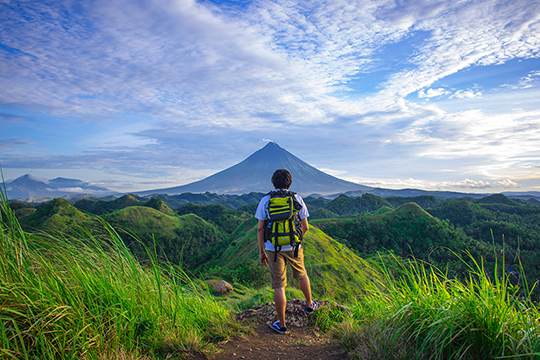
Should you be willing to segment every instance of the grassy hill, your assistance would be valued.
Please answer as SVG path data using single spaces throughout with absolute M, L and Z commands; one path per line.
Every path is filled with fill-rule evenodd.
M 241 224 L 252 217 L 252 214 L 247 212 L 236 210 L 226 206 L 218 204 L 191 204 L 191 203 L 180 207 L 178 210 L 178 214 L 195 214 L 208 221 L 218 226 L 226 232 L 230 234 Z
M 314 292 L 317 296 L 328 297 L 342 300 L 351 299 L 358 290 L 359 285 L 367 274 L 364 270 L 363 260 L 347 247 L 335 240 L 316 227 L 311 227 L 304 241 L 305 261 L 310 278 L 313 284 Z M 214 269 L 214 273 L 222 275 L 229 279 L 238 281 L 255 286 L 262 286 L 270 284 L 268 270 L 261 266 L 258 261 L 258 252 L 256 240 L 256 226 L 255 221 L 247 221 L 235 232 L 221 256 L 209 263 L 209 267 Z
M 17 219 L 0 194 L 0 292 L 1 296 L 0 317 L 0 352 L 5 359 L 121 359 L 182 358 L 187 352 L 204 350 L 208 344 L 227 338 L 236 327 L 232 321 L 229 310 L 212 298 L 206 290 L 180 272 L 170 268 L 165 272 L 157 264 L 141 265 L 113 232 L 109 233 L 106 241 L 92 241 L 82 232 L 68 238 L 58 234 L 28 234 L 21 229 Z M 66 219 L 71 217 L 76 224 L 86 223 L 86 216 L 61 199 L 40 206 L 32 220 L 36 224 L 48 226 L 59 221 L 62 226 L 73 224 Z
M 128 194 L 112 200 L 104 200 L 91 198 L 78 200 L 74 204 L 74 206 L 83 211 L 90 213 L 99 215 L 103 214 L 120 209 L 130 206 L 142 205 L 145 201 L 141 198 L 132 194 Z
M 332 236 L 357 250 L 362 254 L 367 255 L 384 250 L 390 250 L 403 257 L 407 257 L 413 255 L 421 259 L 434 261 L 438 263 L 455 258 L 446 248 L 458 251 L 471 247 L 471 239 L 460 231 L 452 227 L 447 223 L 433 216 L 415 203 L 407 203 L 395 209 L 387 209 L 371 214 L 364 214 L 360 216 L 313 220 L 313 223 Z
M 515 202 L 503 194 L 494 194 L 478 199 L 477 202 L 483 204 L 501 204 L 512 205 L 516 205 L 516 202 Z
M 122 237 L 138 257 L 147 258 L 145 247 L 152 249 L 155 241 L 158 258 L 186 266 L 189 269 L 194 269 L 215 255 L 217 248 L 225 239 L 224 233 L 214 225 L 193 214 L 188 214 L 180 216 L 170 215 L 152 208 L 144 206 L 130 206 L 102 216 L 121 232 Z
M 144 206 L 150 207 L 163 213 L 167 215 L 171 215 L 172 216 L 177 215 L 177 214 L 166 202 L 161 199 L 157 198 L 153 198 L 144 203 Z
M 40 205 L 34 210 L 22 216 L 20 212 L 18 214 L 21 219 L 21 223 L 24 228 L 28 230 L 37 230 L 49 232 L 68 233 L 74 233 L 84 228 L 93 228 L 98 224 L 95 218 L 75 208 L 71 203 L 64 199 L 58 198 Z
M 142 198 L 132 194 L 128 194 L 112 200 L 96 199 L 82 199 L 75 202 L 74 206 L 83 211 L 94 214 L 100 215 L 131 206 L 144 206 L 153 208 L 169 215 L 175 215 L 175 212 L 163 199 L 156 197 L 149 199 Z
M 360 197 L 349 197 L 345 195 L 340 195 L 326 205 L 326 208 L 331 211 L 340 215 L 350 215 L 361 214 L 359 213 L 374 211 L 384 206 L 391 206 L 389 202 L 382 198 L 371 194 L 364 194 Z

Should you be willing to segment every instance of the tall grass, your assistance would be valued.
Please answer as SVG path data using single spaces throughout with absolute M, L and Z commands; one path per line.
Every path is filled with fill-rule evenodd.
M 487 272 L 482 262 L 476 262 L 473 258 L 467 280 L 452 278 L 434 267 L 415 260 L 404 262 L 396 257 L 388 267 L 388 259 L 372 265 L 374 275 L 364 287 L 364 293 L 351 308 L 351 319 L 341 326 L 337 333 L 349 350 L 359 358 L 379 357 L 384 353 L 384 358 L 475 359 L 516 358 L 540 358 L 540 312 L 538 306 L 516 286 L 510 284 L 508 276 L 502 271 Z
M 207 344 L 229 335 L 230 314 L 226 308 L 218 303 L 204 290 L 178 269 L 161 267 L 154 262 L 144 267 L 139 264 L 112 228 L 103 223 L 104 235 L 99 238 L 81 229 L 77 235 L 65 235 L 29 234 L 23 231 L 5 199 L 0 194 L 0 358 L 37 359 L 121 358 L 182 356 L 185 352 L 203 350 Z

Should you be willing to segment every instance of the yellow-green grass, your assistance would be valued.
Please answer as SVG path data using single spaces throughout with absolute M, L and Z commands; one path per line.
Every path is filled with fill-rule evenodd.
M 111 227 L 103 223 L 105 235 L 98 239 L 83 230 L 78 235 L 50 236 L 43 233 L 31 235 L 22 230 L 15 216 L 4 199 L 0 199 L 0 358 L 27 359 L 134 358 L 141 356 L 156 357 L 181 357 L 184 352 L 206 349 L 210 343 L 228 336 L 231 330 L 230 312 L 177 268 L 161 268 L 154 260 L 146 268 L 140 265 Z
M 355 358 L 402 358 L 455 359 L 484 359 L 507 358 L 540 359 L 540 310 L 526 291 L 510 284 L 508 275 L 496 269 L 494 273 L 487 273 L 482 263 L 469 260 L 475 264 L 469 268 L 469 277 L 464 280 L 449 277 L 432 266 L 416 260 L 407 261 L 385 258 L 384 261 L 372 265 L 372 273 L 379 274 L 363 284 L 363 293 L 351 307 L 351 313 L 346 316 L 336 317 L 336 312 L 320 312 L 318 321 L 328 326 L 333 316 L 340 321 L 349 318 L 335 332 Z M 386 264 L 392 262 L 392 271 Z
M 365 261 L 346 246 L 330 237 L 315 226 L 311 226 L 303 242 L 306 268 L 311 279 L 314 295 L 319 298 L 332 298 L 341 301 L 350 301 L 356 297 L 366 277 L 370 277 L 370 270 L 365 267 Z M 225 275 L 232 279 L 257 287 L 264 287 L 270 284 L 269 271 L 258 263 L 258 255 L 256 226 L 252 220 L 238 228 L 231 238 L 228 245 L 217 259 L 210 263 L 210 273 Z M 293 277 L 289 274 L 289 283 L 294 286 Z M 273 257 L 268 260 L 273 262 Z

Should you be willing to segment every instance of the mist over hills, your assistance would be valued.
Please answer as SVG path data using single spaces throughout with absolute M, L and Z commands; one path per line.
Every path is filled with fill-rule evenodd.
M 272 189 L 271 176 L 277 168 L 287 168 L 293 175 L 293 183 L 291 189 L 303 195 L 314 195 L 332 199 L 344 194 L 350 197 L 359 197 L 365 194 L 371 194 L 383 197 L 414 197 L 431 196 L 444 199 L 461 198 L 479 199 L 492 193 L 471 193 L 414 189 L 388 189 L 368 186 L 347 181 L 328 174 L 310 165 L 271 141 L 239 163 L 200 180 L 187 184 L 173 187 L 134 192 L 141 197 L 160 195 L 168 201 L 185 203 L 201 201 L 205 203 L 207 197 L 226 197 L 244 195 L 259 197 Z M 40 180 L 26 174 L 6 184 L 8 198 L 22 200 L 41 201 L 59 197 L 74 199 L 90 197 L 118 196 L 122 194 L 80 180 L 60 177 L 49 180 Z M 503 194 L 512 198 L 525 200 L 532 199 L 540 200 L 540 192 L 533 191 L 523 192 L 503 192 Z M 176 199 L 169 198 L 172 196 L 181 197 Z M 228 198 L 223 202 L 231 202 Z
M 101 197 L 115 194 L 115 192 L 108 189 L 91 184 L 78 179 L 58 177 L 50 180 L 44 180 L 38 179 L 28 174 L 26 174 L 6 183 L 6 190 L 7 194 L 10 199 L 16 199 L 38 201 L 54 198 L 75 198 L 87 196 Z

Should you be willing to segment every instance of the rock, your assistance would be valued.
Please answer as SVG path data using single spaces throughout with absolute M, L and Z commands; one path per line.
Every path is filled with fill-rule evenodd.
M 207 283 L 212 292 L 216 295 L 224 296 L 228 294 L 234 290 L 233 286 L 231 284 L 224 280 L 214 279 L 212 279 L 207 281 Z
M 302 328 L 308 326 L 310 322 L 309 316 L 304 312 L 304 302 L 298 299 L 294 299 L 287 302 L 286 314 L 287 320 L 287 326 Z M 273 303 L 268 303 L 252 309 L 249 309 L 237 315 L 239 320 L 251 319 L 255 319 L 260 322 L 271 324 L 276 318 L 275 308 Z M 322 302 L 317 302 L 320 307 L 328 305 L 326 301 L 320 301 Z

